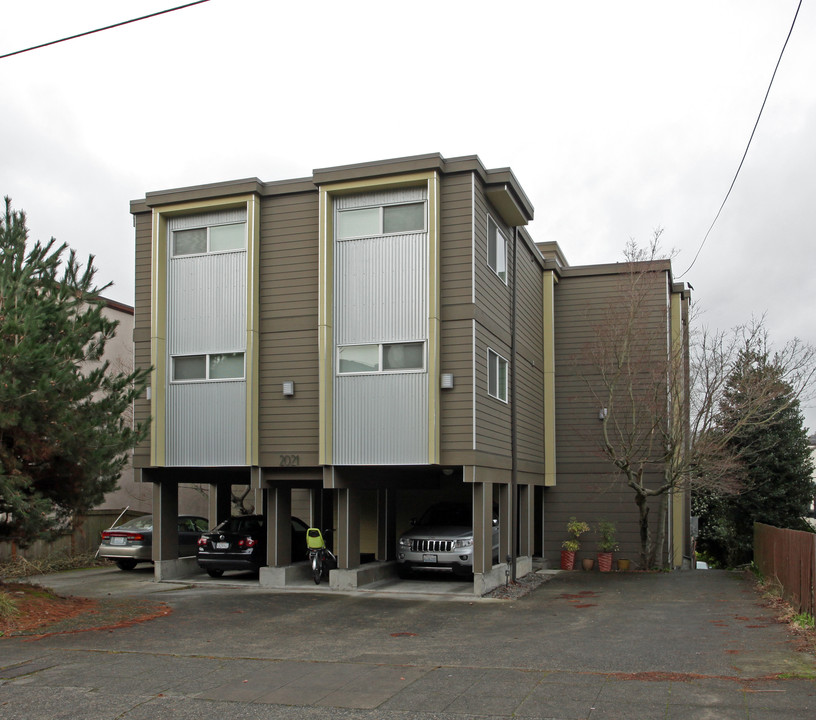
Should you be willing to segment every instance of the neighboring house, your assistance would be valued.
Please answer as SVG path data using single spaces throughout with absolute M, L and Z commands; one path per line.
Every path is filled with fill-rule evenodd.
M 136 403 L 137 418 L 153 417 L 151 438 L 133 454 L 137 480 L 152 483 L 154 512 L 160 519 L 154 550 L 157 578 L 193 572 L 190 560 L 176 560 L 175 531 L 179 483 L 209 483 L 211 523 L 228 516 L 230 484 L 249 486 L 268 519 L 268 566 L 261 571 L 261 584 L 283 586 L 300 570 L 291 566 L 289 516 L 295 513 L 311 524 L 333 528 L 339 567 L 332 582 L 352 588 L 390 570 L 398 534 L 433 501 L 464 500 L 474 508 L 474 588 L 481 592 L 504 582 L 508 556 L 522 575 L 538 554 L 555 565 L 568 516 L 617 519 L 626 550 L 635 552 L 637 513 L 631 496 L 610 482 L 609 465 L 599 464 L 583 433 L 597 432 L 598 409 L 574 380 L 573 353 L 595 330 L 587 307 L 605 307 L 613 297 L 618 265 L 570 268 L 556 243 L 535 244 L 526 229 L 534 210 L 510 169 L 487 170 L 476 156 L 448 159 L 434 154 L 317 170 L 308 178 L 271 182 L 250 179 L 150 193 L 131 204 L 136 230 L 135 358 L 138 366 L 154 366 L 148 394 Z M 656 296 L 667 338 L 678 319 L 668 308 L 688 303 L 688 292 L 672 281 L 669 261 L 660 267 L 666 281 Z M 674 522 L 667 548 L 676 567 L 688 553 L 688 507 L 680 496 L 670 508 Z M 491 556 L 493 508 L 499 508 L 500 544 L 498 564 Z

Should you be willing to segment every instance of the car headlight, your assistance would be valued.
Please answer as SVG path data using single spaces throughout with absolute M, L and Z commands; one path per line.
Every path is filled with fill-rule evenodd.
M 459 548 L 465 548 L 473 546 L 473 539 L 471 536 L 470 538 L 460 539 L 455 541 L 454 547 L 458 549 Z
M 407 537 L 401 537 L 399 541 L 399 547 L 405 549 L 410 549 L 411 545 L 411 539 Z

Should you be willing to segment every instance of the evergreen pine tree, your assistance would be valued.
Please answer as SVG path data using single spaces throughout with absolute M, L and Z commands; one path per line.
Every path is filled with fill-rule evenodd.
M 729 379 L 720 408 L 719 424 L 722 432 L 732 433 L 728 445 L 741 465 L 742 485 L 734 495 L 707 491 L 697 502 L 701 514 L 700 547 L 720 564 L 731 567 L 752 561 L 753 523 L 759 522 L 783 528 L 809 530 L 803 519 L 814 497 L 813 469 L 809 444 L 799 401 L 790 385 L 782 379 L 783 368 L 766 351 L 743 350 Z M 741 409 L 744 405 L 744 396 L 760 383 L 772 389 L 755 421 L 741 426 Z
M 101 501 L 105 493 L 115 488 L 130 449 L 147 434 L 146 424 L 133 427 L 129 419 L 132 401 L 145 388 L 147 372 L 120 372 L 101 361 L 106 342 L 114 335 L 117 323 L 103 315 L 104 302 L 98 296 L 107 286 L 95 287 L 92 255 L 84 268 L 65 244 L 35 242 L 29 251 L 24 213 L 13 211 L 7 197 L 4 216 L 0 218 L 0 539 L 13 539 L 23 546 L 50 536 L 68 524 L 74 514 L 83 513 Z

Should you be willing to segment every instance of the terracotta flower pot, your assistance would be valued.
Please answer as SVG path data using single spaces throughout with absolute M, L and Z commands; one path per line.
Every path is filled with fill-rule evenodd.
M 582 558 L 582 566 L 583 570 L 588 571 L 592 571 L 594 563 L 594 558 Z
M 574 568 L 575 556 L 575 552 L 573 551 L 562 550 L 561 553 L 561 566 L 560 566 L 562 570 L 571 570 Z
M 613 554 L 610 552 L 597 552 L 598 566 L 599 570 L 603 572 L 607 572 L 611 571 Z

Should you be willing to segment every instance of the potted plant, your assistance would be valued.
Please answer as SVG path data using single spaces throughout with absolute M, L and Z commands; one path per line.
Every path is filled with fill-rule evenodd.
M 561 563 L 561 569 L 566 570 L 571 570 L 574 568 L 575 554 L 580 547 L 580 536 L 589 531 L 589 525 L 585 522 L 577 520 L 575 516 L 571 516 L 567 524 L 568 539 L 562 542 Z
M 600 538 L 597 545 L 598 549 L 597 556 L 599 570 L 606 572 L 611 571 L 613 553 L 620 548 L 615 538 L 616 532 L 616 527 L 614 522 L 602 520 L 598 522 L 597 528 Z

